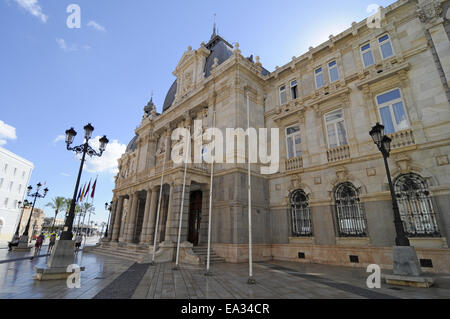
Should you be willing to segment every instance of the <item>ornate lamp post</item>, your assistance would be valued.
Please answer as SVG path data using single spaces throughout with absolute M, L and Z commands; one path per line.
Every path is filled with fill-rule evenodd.
M 36 191 L 32 194 L 33 187 L 30 185 L 27 189 L 27 195 L 28 197 L 32 197 L 34 198 L 30 213 L 25 230 L 21 237 L 20 236 L 19 244 L 17 248 L 18 249 L 30 249 L 30 247 L 28 247 L 29 231 L 32 216 L 35 205 L 37 198 L 43 198 L 47 195 L 48 189 L 49 188 L 44 189 L 42 195 L 39 191 L 43 184 L 39 183 L 38 182 Z
M 403 285 L 408 286 L 412 284 L 416 286 L 427 287 L 431 286 L 433 283 L 433 279 L 429 277 L 423 277 L 420 265 L 417 256 L 414 246 L 410 246 L 410 242 L 406 235 L 400 215 L 397 199 L 391 177 L 388 162 L 387 160 L 389 156 L 391 148 L 391 139 L 384 134 L 384 126 L 379 123 L 377 123 L 369 133 L 383 156 L 387 176 L 391 195 L 394 215 L 394 221 L 396 232 L 395 246 L 393 248 L 393 275 L 384 274 L 384 278 L 388 284 Z
M 66 138 L 67 150 L 73 151 L 77 154 L 82 154 L 81 162 L 75 188 L 73 198 L 70 207 L 68 215 L 65 222 L 64 230 L 61 236 L 61 240 L 72 240 L 72 229 L 73 223 L 75 216 L 75 211 L 76 199 L 81 176 L 85 160 L 86 153 L 90 156 L 96 156 L 100 157 L 103 153 L 109 140 L 104 135 L 100 140 L 99 152 L 95 151 L 88 143 L 91 138 L 94 127 L 90 123 L 84 126 L 85 135 L 84 140 L 85 140 L 84 144 L 73 147 L 69 147 L 73 142 L 74 138 L 77 134 L 73 127 L 66 131 Z
M 397 199 L 392 181 L 389 167 L 387 159 L 389 158 L 391 147 L 391 139 L 384 134 L 384 126 L 379 123 L 377 123 L 372 129 L 369 134 L 370 134 L 374 142 L 382 154 L 386 171 L 392 201 L 394 216 L 394 221 L 396 232 L 396 237 L 395 241 L 397 246 L 410 246 L 410 242 L 405 233 L 402 220 L 401 219 L 398 206 Z
M 109 223 L 110 223 L 111 210 L 113 202 L 112 201 L 109 203 L 105 202 L 105 210 L 109 211 L 108 217 L 108 221 L 106 225 L 106 229 L 104 234 L 104 238 L 107 238 L 108 234 Z
M 25 208 L 29 208 L 31 205 L 32 204 L 25 199 L 24 202 L 20 201 L 18 203 L 18 208 L 21 209 L 21 213 L 18 224 L 16 229 L 15 236 L 17 236 L 19 235 L 20 227 L 24 211 Z

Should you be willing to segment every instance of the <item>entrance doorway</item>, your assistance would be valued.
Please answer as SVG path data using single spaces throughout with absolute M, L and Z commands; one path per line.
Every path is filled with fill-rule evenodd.
M 195 191 L 190 194 L 189 216 L 188 237 L 188 241 L 192 243 L 196 247 L 199 243 L 199 233 L 201 220 L 202 208 L 202 191 Z

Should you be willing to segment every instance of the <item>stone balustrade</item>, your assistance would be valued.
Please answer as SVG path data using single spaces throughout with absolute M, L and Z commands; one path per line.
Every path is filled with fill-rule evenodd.
M 395 149 L 407 146 L 414 145 L 415 143 L 413 133 L 411 129 L 405 129 L 388 135 L 392 140 L 391 145 L 391 149 Z
M 289 159 L 288 158 L 285 162 L 285 166 L 286 170 L 287 171 L 295 170 L 303 168 L 303 161 L 302 157 L 297 157 Z
M 327 154 L 328 162 L 334 162 L 349 159 L 350 157 L 350 149 L 348 145 L 344 145 L 333 148 L 327 150 Z

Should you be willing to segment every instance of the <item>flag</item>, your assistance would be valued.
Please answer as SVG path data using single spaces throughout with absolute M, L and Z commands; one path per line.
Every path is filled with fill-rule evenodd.
M 81 192 L 82 190 L 80 187 L 79 191 L 76 202 L 79 202 L 81 196 Z
M 86 182 L 83 187 L 83 189 L 81 193 L 80 199 L 80 203 L 83 199 L 85 191 L 86 184 Z
M 91 181 L 90 179 L 88 186 L 84 195 L 85 199 L 86 197 L 87 199 L 88 195 L 90 188 Z
M 92 187 L 91 197 L 92 199 L 94 198 L 96 185 L 97 180 L 98 176 L 97 176 L 95 181 Z

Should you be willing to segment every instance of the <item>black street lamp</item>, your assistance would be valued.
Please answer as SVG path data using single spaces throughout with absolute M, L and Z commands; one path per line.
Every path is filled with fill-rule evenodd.
M 32 197 L 34 197 L 34 199 L 31 210 L 25 230 L 22 236 L 24 236 L 28 237 L 29 227 L 30 227 L 31 219 L 35 205 L 37 198 L 44 198 L 46 195 L 48 191 L 48 188 L 45 188 L 43 194 L 40 194 L 39 191 L 42 185 L 40 184 L 42 183 L 38 183 L 37 186 L 36 192 L 32 193 L 31 193 L 33 188 L 32 188 L 31 184 L 27 189 L 27 196 Z
M 85 135 L 84 140 L 85 140 L 84 144 L 73 147 L 69 147 L 73 142 L 74 138 L 77 134 L 73 127 L 66 131 L 66 138 L 67 150 L 73 151 L 77 154 L 82 154 L 82 156 L 78 175 L 74 192 L 68 215 L 65 222 L 64 230 L 61 235 L 60 240 L 71 240 L 73 235 L 72 232 L 73 223 L 75 218 L 75 211 L 76 199 L 86 154 L 90 156 L 96 156 L 100 157 L 103 153 L 109 140 L 104 136 L 99 140 L 100 144 L 98 153 L 88 144 L 89 140 L 92 136 L 92 132 L 94 131 L 94 127 L 90 123 L 84 126 Z
M 108 217 L 108 221 L 106 225 L 106 229 L 104 234 L 104 238 L 107 238 L 108 234 L 109 223 L 110 223 L 111 210 L 113 202 L 112 201 L 109 203 L 105 202 L 105 210 L 109 211 Z
M 369 133 L 383 156 L 389 187 L 391 195 L 394 215 L 394 221 L 396 232 L 396 237 L 395 241 L 397 246 L 410 246 L 409 238 L 408 239 L 404 230 L 403 223 L 401 219 L 394 187 L 391 178 L 391 176 L 387 158 L 388 160 L 391 148 L 391 139 L 384 134 L 384 126 L 379 123 L 377 123 L 372 129 Z
M 15 236 L 17 236 L 19 235 L 20 227 L 23 216 L 24 210 L 25 208 L 29 208 L 31 205 L 32 204 L 25 199 L 24 202 L 20 201 L 18 203 L 18 208 L 21 209 L 21 213 L 18 224 L 16 229 Z

